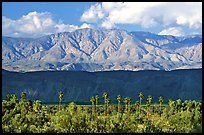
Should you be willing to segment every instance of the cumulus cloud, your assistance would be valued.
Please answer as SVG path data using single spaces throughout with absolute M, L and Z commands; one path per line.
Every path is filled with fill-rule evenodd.
M 93 26 L 89 24 L 85 23 L 83 23 L 80 27 L 80 29 L 85 28 L 93 28 Z
M 184 36 L 185 34 L 182 29 L 183 28 L 177 27 L 173 27 L 165 29 L 158 33 L 158 35 L 171 35 L 181 37 L 179 36 Z
M 191 28 L 201 28 L 202 24 L 202 3 L 200 2 L 194 2 L 196 3 L 190 2 L 123 2 L 125 3 L 119 2 L 104 2 L 102 3 L 98 3 L 92 6 L 82 14 L 81 19 L 81 21 L 87 22 L 91 22 L 100 23 L 102 27 L 108 28 L 112 28 L 117 24 L 136 24 L 140 25 L 145 28 L 152 27 L 159 25 L 168 26 L 172 25 L 183 26 L 187 26 Z
M 95 4 L 97 5 L 91 6 L 89 10 L 85 11 L 81 17 L 81 21 L 85 21 L 88 20 L 90 22 L 95 22 L 99 19 L 102 19 L 104 16 L 103 10 L 101 5 L 99 4 Z
M 57 24 L 55 25 L 56 31 L 57 32 L 63 32 L 67 31 L 71 32 L 78 29 L 89 28 L 93 28 L 93 26 L 89 24 L 85 23 L 84 23 L 80 26 L 78 26 L 66 24 L 60 23 L 62 24 Z
M 84 28 L 89 28 L 93 27 L 89 24 L 85 23 L 80 26 L 77 26 L 69 24 L 65 24 L 61 22 L 57 22 L 52 18 L 52 14 L 48 12 L 37 12 L 33 11 L 35 12 L 31 12 L 26 15 L 24 15 L 20 18 L 16 20 L 13 20 L 4 16 L 2 16 L 2 35 L 6 36 L 17 37 L 37 37 L 49 34 L 58 32 L 62 32 L 69 31 L 69 32 L 73 31 L 77 29 Z

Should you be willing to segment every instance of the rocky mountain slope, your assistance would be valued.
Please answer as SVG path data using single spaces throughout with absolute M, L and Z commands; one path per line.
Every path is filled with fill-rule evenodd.
M 91 29 L 85 28 L 87 29 L 81 29 L 71 32 L 58 33 L 34 39 L 22 38 L 2 37 L 2 68 L 11 71 L 21 71 L 25 72 L 30 71 L 64 70 L 85 71 L 99 71 L 122 70 L 130 70 L 134 71 L 141 70 L 168 70 L 181 69 L 202 68 L 202 36 L 198 35 L 194 36 L 180 37 L 158 35 L 146 32 L 128 32 L 123 30 L 113 29 L 111 30 Z

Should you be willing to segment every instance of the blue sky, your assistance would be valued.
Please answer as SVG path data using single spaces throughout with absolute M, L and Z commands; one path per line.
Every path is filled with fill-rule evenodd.
M 24 15 L 29 14 L 27 13 L 35 11 L 38 12 L 48 12 L 52 13 L 54 18 L 57 20 L 62 19 L 64 23 L 68 23 L 78 25 L 82 24 L 83 23 L 79 21 L 81 15 L 83 14 L 84 10 L 88 9 L 91 5 L 95 4 L 95 2 L 3 2 L 2 11 L 2 15 L 8 17 L 12 19 L 18 19 Z
M 188 3 L 180 2 L 173 3 L 173 2 L 168 3 L 164 2 L 123 2 L 125 3 L 117 2 L 47 2 L 2 2 L 2 30 L 3 36 L 24 37 L 37 37 L 42 36 L 48 34 L 67 31 L 73 31 L 77 29 L 86 28 L 98 28 L 113 29 L 111 28 L 123 29 L 129 31 L 146 31 L 158 34 L 165 35 L 171 35 L 180 36 L 194 34 L 202 34 L 202 2 L 197 2 L 193 3 L 193 2 Z

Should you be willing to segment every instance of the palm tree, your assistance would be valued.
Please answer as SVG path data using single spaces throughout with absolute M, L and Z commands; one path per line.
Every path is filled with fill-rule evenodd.
M 126 108 L 125 110 L 127 111 L 128 109 L 128 98 L 125 98 L 124 101 Z
M 106 117 L 107 114 L 107 103 L 108 93 L 106 92 L 103 93 L 104 103 L 104 113 Z
M 190 100 L 191 101 L 185 100 L 183 103 L 183 109 L 185 110 L 189 110 L 193 104 L 191 103 L 194 103 Z M 193 109 L 193 108 L 192 107 L 192 109 Z
M 105 102 L 108 97 L 108 94 L 109 93 L 105 92 L 104 91 L 103 96 Z
M 142 104 L 142 98 L 143 100 L 144 96 L 143 92 L 141 92 L 139 93 L 140 103 L 140 109 Z
M 182 104 L 182 103 L 181 99 L 177 99 L 179 100 L 176 100 L 176 107 L 177 111 L 181 108 Z
M 33 106 L 33 102 L 30 100 L 27 101 L 27 106 L 28 110 L 32 111 Z
M 39 100 L 37 100 L 34 102 L 33 109 L 35 112 L 39 112 L 41 110 L 42 106 L 42 102 Z
M 96 113 L 98 111 L 98 107 L 99 97 L 98 95 L 95 96 L 96 106 Z
M 131 102 L 131 98 L 129 97 L 127 97 L 128 110 L 129 113 L 130 111 L 131 105 L 130 107 Z
M 152 100 L 153 99 L 151 95 L 149 95 L 147 99 L 147 111 L 148 109 L 147 114 L 148 118 L 150 114 L 150 107 Z
M 18 101 L 18 97 L 14 94 L 12 95 L 11 96 L 11 101 L 16 104 Z
M 62 104 L 62 99 L 64 95 L 64 94 L 61 90 L 59 93 L 59 101 L 60 99 L 59 106 L 59 110 L 60 112 L 60 108 Z
M 135 104 L 136 106 L 136 110 L 138 110 L 140 105 L 140 102 L 138 101 L 137 100 Z
M 6 96 L 6 100 L 9 101 L 11 100 L 12 95 L 11 94 L 7 94 Z
M 160 106 L 160 110 L 161 112 L 163 101 L 164 103 L 164 100 L 162 96 L 159 97 Z
M 25 101 L 26 93 L 25 92 L 21 92 L 21 97 L 22 101 Z
M 110 100 L 108 97 L 106 102 L 107 104 L 107 114 L 109 114 L 109 110 Z
M 122 100 L 122 96 L 118 95 L 117 99 L 118 101 L 118 112 L 120 112 L 120 104 Z
M 175 110 L 176 104 L 174 103 L 176 102 L 171 99 L 170 98 L 168 104 L 171 110 Z
M 16 104 L 17 106 L 18 100 L 18 99 L 16 95 L 14 94 L 12 94 L 10 98 L 11 104 L 11 108 L 15 108 Z
M 150 106 L 153 99 L 151 95 L 149 95 L 147 99 L 147 103 L 148 107 Z
M 94 112 L 94 105 L 95 99 L 93 95 L 91 99 L 90 100 L 90 101 L 92 104 L 92 115 Z

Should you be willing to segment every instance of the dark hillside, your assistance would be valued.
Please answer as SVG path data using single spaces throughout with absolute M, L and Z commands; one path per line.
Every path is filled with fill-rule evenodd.
M 157 101 L 159 96 L 162 95 L 166 101 L 168 98 L 177 99 L 179 98 L 183 100 L 189 99 L 202 100 L 202 69 L 189 69 L 187 70 L 163 71 L 118 71 L 96 72 L 70 71 L 46 71 L 21 73 L 13 72 L 9 72 L 2 69 L 2 98 L 4 98 L 7 93 L 16 93 L 19 97 L 21 91 L 26 91 L 28 99 L 39 99 L 45 102 L 58 102 L 58 93 L 60 90 L 64 91 L 64 97 L 63 101 L 89 101 L 92 95 L 99 94 L 101 102 L 102 100 L 102 93 L 106 90 L 109 94 L 111 101 L 116 100 L 118 93 L 124 97 L 130 96 L 133 101 L 138 100 L 138 92 L 143 91 L 145 98 L 149 95 L 152 95 L 154 101 Z

